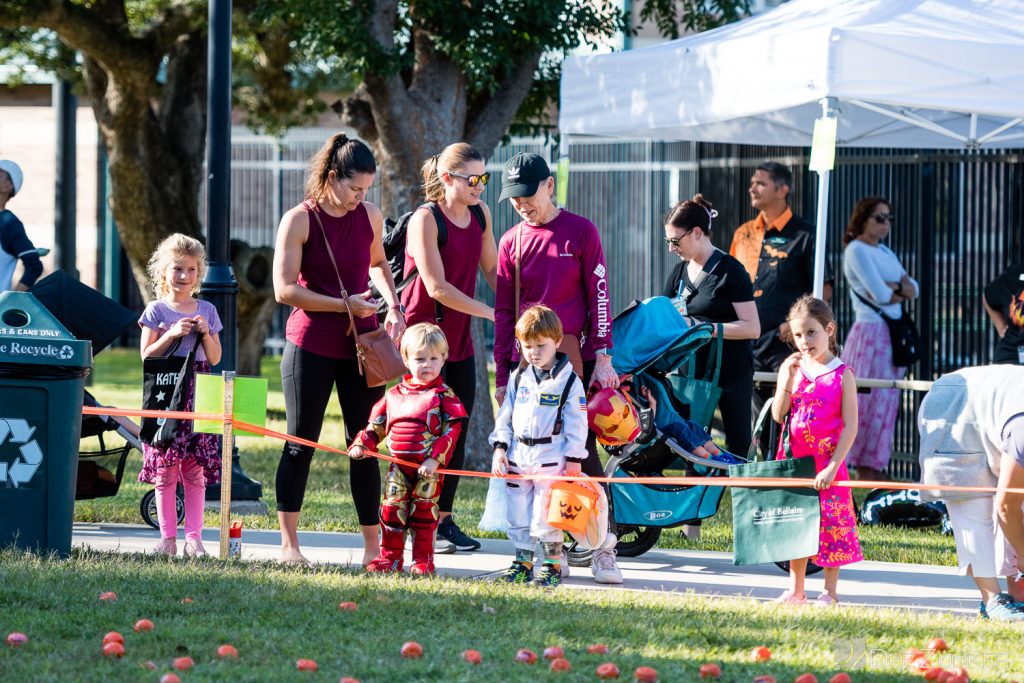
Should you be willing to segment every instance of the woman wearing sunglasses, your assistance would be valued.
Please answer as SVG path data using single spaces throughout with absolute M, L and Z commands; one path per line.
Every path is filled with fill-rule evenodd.
M 917 282 L 909 276 L 893 251 L 881 242 L 889 235 L 893 220 L 892 205 L 883 197 L 866 197 L 859 201 L 851 213 L 844 236 L 843 270 L 850 292 L 855 318 L 842 352 L 842 360 L 851 367 L 857 377 L 884 379 L 898 379 L 904 376 L 906 368 L 894 367 L 889 330 L 879 313 L 896 319 L 902 315 L 901 304 L 918 296 L 919 290 Z M 875 388 L 866 393 L 858 393 L 859 421 L 857 438 L 847 457 L 847 462 L 856 469 L 858 479 L 883 480 L 890 459 L 900 390 Z
M 664 240 L 670 252 L 678 256 L 680 261 L 671 272 L 662 294 L 674 300 L 681 312 L 684 304 L 689 322 L 723 323 L 722 359 L 719 386 L 723 389 L 719 402 L 726 439 L 726 450 L 745 456 L 751 445 L 751 404 L 753 388 L 753 358 L 750 341 L 760 336 L 760 324 L 750 279 L 740 261 L 715 247 L 711 240 L 712 222 L 717 213 L 702 195 L 698 194 L 690 200 L 680 202 L 667 213 L 664 223 Z M 696 376 L 704 376 L 712 345 L 706 345 L 696 355 Z
M 471 331 L 471 317 L 494 320 L 493 308 L 474 298 L 478 270 L 493 291 L 495 285 L 497 254 L 490 213 L 481 196 L 489 180 L 482 154 L 469 144 L 456 143 L 446 147 L 441 153 L 426 160 L 422 168 L 425 199 L 438 207 L 445 222 L 446 238 L 443 245 L 439 245 L 438 217 L 429 206 L 420 207 L 409 220 L 406 245 L 405 275 L 417 267 L 419 275 L 403 291 L 401 296 L 408 325 L 425 322 L 439 324 L 449 344 L 449 355 L 443 371 L 445 379 L 470 414 L 475 403 L 476 383 L 474 346 Z M 451 514 L 459 477 L 446 475 L 438 502 L 440 518 L 435 552 L 448 553 L 478 550 L 481 544 L 465 534 L 456 524 Z M 462 469 L 468 430 L 463 430 L 448 465 L 450 469 Z

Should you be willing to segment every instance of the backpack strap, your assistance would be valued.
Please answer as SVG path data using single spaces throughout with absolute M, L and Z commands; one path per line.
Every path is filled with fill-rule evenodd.
M 475 205 L 469 205 L 470 212 L 476 219 L 481 228 L 481 232 L 486 232 L 486 218 L 481 204 L 477 204 Z
M 563 423 L 563 411 L 572 388 L 577 378 L 575 372 L 572 372 L 563 389 L 557 410 L 556 419 L 552 434 L 555 435 L 561 434 Z

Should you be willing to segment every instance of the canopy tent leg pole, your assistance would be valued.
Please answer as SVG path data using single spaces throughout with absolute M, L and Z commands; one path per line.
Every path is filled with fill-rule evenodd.
M 570 135 L 563 133 L 559 136 L 558 153 L 558 157 L 556 169 L 556 203 L 559 207 L 564 209 L 567 205 L 570 144 Z
M 824 292 L 825 261 L 826 257 L 827 226 L 829 203 L 829 195 L 831 168 L 832 163 L 828 167 L 819 169 L 817 203 L 815 249 L 813 284 L 813 295 L 818 298 L 823 298 Z M 832 96 L 821 99 L 823 118 L 834 119 L 838 118 L 837 101 Z

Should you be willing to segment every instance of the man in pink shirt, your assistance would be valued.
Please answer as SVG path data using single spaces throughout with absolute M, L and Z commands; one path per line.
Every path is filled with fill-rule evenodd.
M 503 235 L 499 243 L 496 287 L 494 356 L 496 364 L 496 399 L 500 406 L 504 399 L 510 372 L 519 361 L 514 332 L 516 322 L 521 312 L 533 304 L 543 304 L 554 310 L 560 319 L 566 335 L 579 339 L 584 386 L 617 387 L 619 382 L 611 363 L 612 321 L 606 264 L 598 231 L 591 221 L 556 206 L 553 201 L 554 179 L 545 160 L 537 154 L 519 153 L 505 163 L 500 200 L 509 199 L 522 221 Z M 614 548 L 594 551 L 592 569 L 599 583 L 622 583 L 622 575 L 615 563 Z M 587 439 L 588 456 L 582 471 L 589 476 L 603 476 L 603 471 L 592 432 Z M 516 265 L 518 261 L 519 311 L 516 310 Z

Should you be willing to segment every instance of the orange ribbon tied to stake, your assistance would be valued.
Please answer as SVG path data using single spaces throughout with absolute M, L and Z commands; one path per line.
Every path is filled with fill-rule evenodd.
M 593 513 L 599 496 L 588 487 L 572 481 L 558 481 L 552 484 L 547 520 L 552 527 L 571 533 L 582 534 L 586 532 L 589 517 Z

